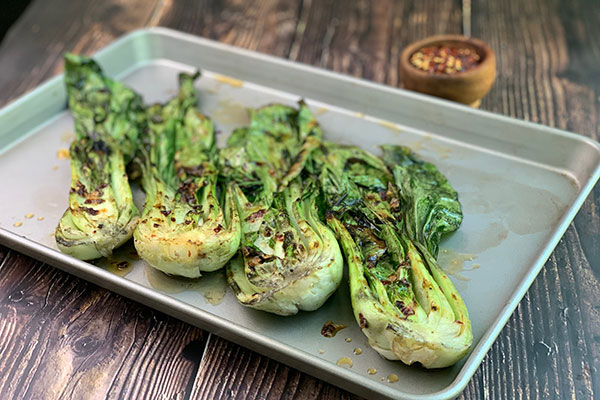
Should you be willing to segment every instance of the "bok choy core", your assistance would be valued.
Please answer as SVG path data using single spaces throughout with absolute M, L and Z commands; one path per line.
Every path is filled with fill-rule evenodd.
M 317 182 L 301 174 L 313 151 L 320 145 L 322 133 L 316 121 L 304 103 L 300 103 L 300 110 L 282 105 L 273 105 L 252 111 L 250 126 L 234 132 L 220 156 L 223 177 L 237 181 L 236 200 L 242 225 L 241 254 L 230 263 L 227 273 L 228 280 L 238 300 L 246 306 L 282 315 L 290 315 L 302 310 L 315 310 L 321 306 L 340 284 L 343 270 L 343 260 L 336 238 L 328 227 L 320 220 L 317 206 L 318 188 Z
M 194 82 L 198 75 L 179 74 L 179 95 L 164 105 L 154 105 L 148 108 L 149 134 L 149 148 L 144 162 L 142 183 L 146 196 L 145 205 L 140 223 L 134 233 L 134 243 L 139 255 L 154 267 L 166 273 L 191 278 L 199 277 L 201 272 L 217 270 L 225 265 L 238 249 L 240 236 L 240 225 L 237 211 L 234 204 L 232 185 L 221 187 L 218 183 L 218 175 L 215 163 L 217 154 L 214 129 L 212 121 L 196 109 L 197 97 Z
M 75 139 L 70 147 L 71 169 L 71 186 L 69 196 L 69 207 L 62 217 L 56 229 L 55 236 L 58 248 L 63 252 L 83 260 L 88 260 L 111 255 L 112 251 L 130 238 L 137 223 L 139 213 L 133 202 L 125 166 L 132 158 L 137 148 L 138 137 L 144 126 L 144 110 L 140 96 L 120 83 L 105 77 L 100 68 L 94 61 L 86 57 L 67 54 L 65 58 L 65 80 L 69 105 L 75 121 Z
M 417 362 L 428 368 L 439 368 L 454 364 L 468 352 L 472 342 L 471 326 L 466 307 L 455 287 L 441 269 L 428 248 L 437 248 L 439 236 L 430 231 L 449 231 L 460 223 L 454 202 L 442 203 L 447 197 L 447 182 L 439 172 L 425 175 L 430 179 L 439 180 L 439 185 L 431 186 L 429 192 L 414 190 L 423 185 L 424 175 L 413 176 L 416 182 L 397 172 L 394 179 L 381 160 L 357 148 L 330 145 L 323 156 L 321 178 L 323 190 L 330 207 L 327 219 L 329 226 L 335 231 L 344 252 L 349 269 L 351 299 L 355 318 L 374 349 L 388 359 L 399 359 L 408 365 Z M 403 148 L 386 148 L 385 159 L 391 163 L 401 162 L 400 167 L 409 163 L 401 157 L 409 157 L 415 164 L 420 162 L 411 154 L 405 154 Z M 427 216 L 437 218 L 438 223 L 423 224 Z M 441 214 L 448 215 L 450 222 L 442 224 Z M 411 212 L 416 213 L 417 218 L 402 218 Z M 415 204 L 419 207 L 429 207 L 424 211 L 413 209 Z M 420 237 L 430 238 L 424 244 L 418 241 Z M 443 190 L 444 194 L 430 195 L 437 190 Z M 401 182 L 400 187 L 394 184 L 395 180 Z

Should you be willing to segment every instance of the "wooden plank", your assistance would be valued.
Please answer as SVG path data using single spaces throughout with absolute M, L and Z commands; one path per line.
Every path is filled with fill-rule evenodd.
M 0 246 L 0 255 L 4 255 L 0 270 L 0 372 L 0 391 L 3 399 L 44 399 L 163 398 L 167 399 L 182 398 L 189 395 L 205 344 L 206 336 L 201 330 L 131 301 Z
M 7 31 L 10 27 L 20 16 L 30 3 L 30 0 L 5 0 L 3 3 L 3 11 L 0 15 L 0 42 Z
M 389 0 L 375 1 L 304 1 L 296 37 L 290 53 L 290 59 L 394 86 L 399 86 L 399 56 L 402 48 L 411 42 L 433 34 L 446 33 L 460 33 L 461 12 L 458 2 L 449 0 L 437 1 L 393 1 Z
M 28 9 L 6 36 L 0 47 L 0 94 L 0 106 L 16 98 L 50 77 L 62 72 L 62 55 L 67 51 L 85 54 L 91 54 L 125 33 L 143 27 L 160 25 L 219 40 L 226 43 L 285 57 L 288 53 L 291 41 L 295 33 L 298 5 L 298 0 L 238 1 L 209 2 L 205 1 L 113 0 L 99 2 L 85 1 L 54 0 L 50 1 L 36 0 Z
M 170 2 L 157 13 L 150 24 L 167 27 L 194 34 L 239 47 L 283 57 L 287 56 L 296 29 L 300 0 L 255 0 L 241 1 L 237 0 L 211 1 L 204 1 L 186 0 L 184 1 Z
M 464 393 L 465 399 L 481 393 L 490 398 L 593 398 L 600 394 L 600 306 L 600 220 L 598 212 L 600 189 L 596 187 L 540 274 L 510 320 Z M 495 86 L 482 103 L 482 108 L 507 115 L 578 132 L 593 138 L 598 138 L 598 123 L 600 76 L 595 72 L 600 61 L 599 10 L 594 1 L 520 1 L 490 2 L 473 0 L 473 35 L 487 41 L 497 53 L 499 75 Z
M 359 398 L 337 388 L 330 384 L 309 376 L 275 361 L 211 334 L 199 371 L 190 399 L 205 399 L 209 400 L 232 399 L 266 399 L 270 400 L 281 399 L 359 399 Z
M 143 26 L 151 20 L 156 8 L 161 6 L 162 2 L 158 0 L 133 0 L 83 1 L 55 0 L 49 1 L 35 0 L 11 29 L 10 29 L 0 47 L 0 106 L 14 99 L 50 77 L 62 71 L 62 55 L 67 51 L 88 54 L 105 46 L 124 33 Z
M 179 2 L 138 0 L 134 2 L 70 2 L 64 0 L 43 1 L 37 0 L 0 46 L 0 105 L 61 70 L 60 54 L 67 49 L 90 53 L 124 32 L 147 24 L 168 26 L 238 45 L 398 86 L 397 57 L 402 46 L 412 40 L 435 33 L 460 31 L 460 12 L 455 1 L 394 2 L 342 1 L 264 2 Z M 591 397 L 599 391 L 598 352 L 600 317 L 598 285 L 599 193 L 596 189 L 515 314 L 463 395 L 467 398 Z M 493 90 L 483 103 L 481 108 L 580 132 L 598 138 L 597 116 L 599 111 L 597 67 L 599 55 L 598 30 L 599 11 L 592 1 L 535 1 L 528 3 L 512 0 L 508 2 L 473 2 L 473 34 L 486 40 L 498 51 L 502 74 Z M 275 370 L 274 375 L 266 377 L 248 369 L 236 393 L 251 398 L 267 393 L 282 393 L 279 397 L 292 397 L 277 389 L 295 371 L 220 339 L 209 346 L 207 354 L 229 354 L 231 368 L 244 359 Z M 200 369 L 196 381 L 195 397 L 203 393 L 199 388 L 205 387 L 216 392 L 234 387 L 236 378 L 230 372 L 225 379 L 207 371 L 211 366 Z M 297 381 L 309 382 L 294 395 L 305 397 L 345 395 L 335 389 L 313 389 L 321 383 L 300 373 Z M 59 272 L 29 260 L 19 264 L 21 273 L 52 274 Z M 96 304 L 99 300 L 65 302 L 64 316 L 71 316 L 71 304 Z M 51 278 L 37 283 L 49 292 L 58 284 Z M 50 307 L 40 318 L 56 324 Z M 14 257 L 5 250 L 0 247 L 0 259 Z M 102 320 L 113 330 L 112 319 L 105 316 Z M 71 277 L 77 287 L 86 283 Z M 130 378 L 126 374 L 118 381 L 126 383 Z M 79 376 L 80 382 L 90 378 L 85 374 Z M 225 380 L 210 383 L 215 376 Z M 95 312 L 101 314 L 99 308 L 87 307 Z M 58 331 L 46 328 L 51 335 Z M 266 391 L 259 390 L 263 381 Z

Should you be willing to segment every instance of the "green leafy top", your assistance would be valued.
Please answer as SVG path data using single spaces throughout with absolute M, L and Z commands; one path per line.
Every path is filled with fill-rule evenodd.
M 179 77 L 179 94 L 164 105 L 156 104 L 149 107 L 147 111 L 148 119 L 148 134 L 146 146 L 146 158 L 143 163 L 145 170 L 142 182 L 147 195 L 146 208 L 152 206 L 158 189 L 166 192 L 174 203 L 188 204 L 191 209 L 188 216 L 195 222 L 204 217 L 210 212 L 218 212 L 219 208 L 216 203 L 216 184 L 218 175 L 215 164 L 217 155 L 215 140 L 214 126 L 211 120 L 196 109 L 197 101 L 197 94 L 193 84 L 199 73 L 193 75 L 182 73 Z M 212 207 L 201 207 L 210 196 Z
M 319 146 L 322 133 L 311 112 L 301 101 L 299 109 L 279 104 L 270 105 L 256 109 L 250 110 L 251 118 L 249 126 L 235 130 L 228 140 L 227 147 L 220 151 L 219 162 L 223 179 L 236 182 L 250 202 L 262 201 L 267 206 L 272 202 L 274 193 L 281 190 L 300 174 L 311 153 Z
M 111 137 L 121 147 L 126 163 L 132 159 L 137 148 L 138 138 L 144 127 L 145 119 L 144 108 L 141 97 L 121 83 L 106 77 L 97 63 L 88 57 L 66 53 L 65 58 L 65 80 L 68 97 L 68 104 L 73 114 L 75 121 L 75 131 L 77 139 L 88 138 L 93 141 L 101 140 L 108 142 L 107 137 Z
M 408 236 L 425 245 L 431 254 L 436 257 L 439 250 L 439 245 L 442 235 L 452 232 L 458 229 L 462 221 L 462 212 L 457 193 L 433 164 L 425 162 L 417 158 L 408 147 L 390 145 L 384 145 L 382 148 L 384 161 L 393 172 L 396 184 L 399 189 L 402 202 L 403 217 Z
M 315 156 L 322 164 L 321 183 L 329 212 L 329 219 L 333 216 L 340 221 L 358 246 L 361 260 L 365 266 L 364 271 L 372 291 L 380 299 L 390 299 L 382 302 L 390 308 L 390 312 L 399 313 L 398 307 L 408 313 L 412 312 L 415 302 L 406 262 L 407 244 L 403 242 L 398 234 L 400 223 L 396 218 L 399 212 L 400 203 L 393 182 L 393 178 L 381 160 L 373 155 L 357 147 L 331 144 L 327 145 L 326 156 Z

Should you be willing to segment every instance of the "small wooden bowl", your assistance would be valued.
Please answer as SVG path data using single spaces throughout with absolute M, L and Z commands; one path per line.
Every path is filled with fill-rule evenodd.
M 479 40 L 459 35 L 437 35 L 415 42 L 405 48 L 401 55 L 400 66 L 404 88 L 466 104 L 478 108 L 482 97 L 488 93 L 491 88 L 496 76 L 496 56 L 489 46 Z M 450 74 L 431 74 L 416 67 L 410 62 L 410 57 L 421 48 L 431 46 L 445 46 L 457 47 L 467 47 L 476 51 L 480 58 L 479 64 L 471 70 Z

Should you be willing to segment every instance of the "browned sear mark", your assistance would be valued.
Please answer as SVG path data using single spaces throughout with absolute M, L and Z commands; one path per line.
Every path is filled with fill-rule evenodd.
M 266 210 L 265 209 L 261 209 L 249 215 L 245 220 L 248 221 L 252 221 L 258 218 L 260 218 L 266 214 Z
M 87 198 L 84 203 L 87 204 L 101 204 L 106 201 L 105 200 L 100 198 Z
M 415 314 L 414 310 L 408 305 L 405 305 L 404 302 L 400 301 L 396 301 L 395 303 L 396 307 L 400 310 L 402 314 L 406 317 L 410 316 Z
M 75 187 L 71 187 L 70 191 L 71 193 L 75 193 L 82 197 L 87 197 L 87 195 L 88 193 L 86 188 L 81 182 L 77 181 L 75 185 Z
M 359 313 L 359 324 L 361 329 L 369 328 L 368 327 L 369 325 L 367 320 L 362 313 Z
M 80 207 L 80 211 L 81 210 L 93 216 L 96 216 L 99 212 L 99 211 L 93 208 L 89 207 Z

